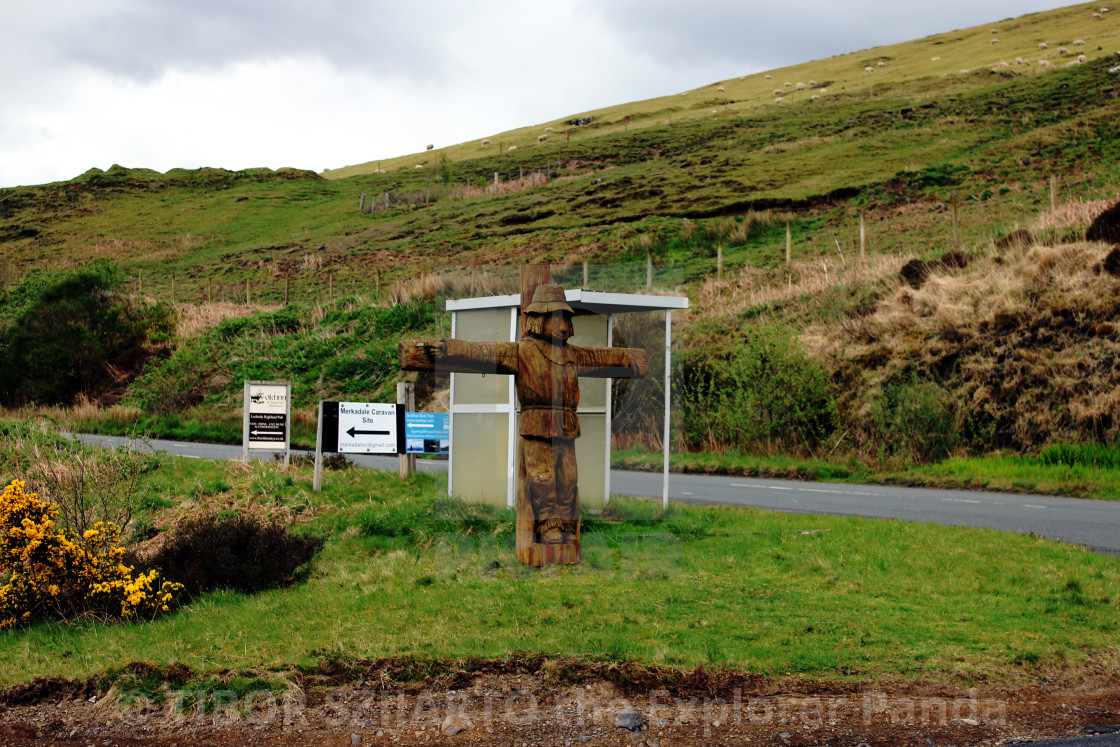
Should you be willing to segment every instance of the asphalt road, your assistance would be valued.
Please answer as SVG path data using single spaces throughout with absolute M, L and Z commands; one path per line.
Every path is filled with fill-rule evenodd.
M 1120 556 L 1120 502 L 1032 495 L 805 482 L 676 474 L 670 475 L 670 500 L 688 503 L 750 506 L 795 513 L 848 515 L 994 529 L 1027 533 L 1085 546 L 1104 554 Z M 611 470 L 611 493 L 616 495 L 661 497 L 662 474 Z M 190 458 L 222 459 L 241 458 L 242 448 L 233 446 L 154 440 L 147 443 L 155 450 Z M 351 460 L 362 466 L 396 471 L 397 457 L 351 456 Z M 429 473 L 447 472 L 447 461 L 418 459 L 419 469 Z M 129 439 L 107 436 L 79 435 L 80 440 L 118 446 Z M 271 458 L 271 454 L 254 452 L 255 458 Z

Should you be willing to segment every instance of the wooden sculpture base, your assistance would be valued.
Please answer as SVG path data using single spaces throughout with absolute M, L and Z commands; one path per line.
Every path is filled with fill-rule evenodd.
M 534 531 L 535 522 L 532 508 L 520 493 L 517 498 L 517 516 L 515 524 L 516 556 L 519 562 L 530 567 L 539 567 L 556 564 L 577 564 L 581 561 L 580 526 L 578 520 L 572 542 L 563 544 L 546 544 L 538 541 Z

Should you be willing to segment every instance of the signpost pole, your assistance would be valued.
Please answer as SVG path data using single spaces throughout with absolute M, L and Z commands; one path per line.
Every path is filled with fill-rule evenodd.
M 315 455 L 313 479 L 313 492 L 320 492 L 322 488 L 323 456 L 322 448 L 323 432 L 323 401 L 320 401 L 318 408 L 318 416 Z
M 407 382 L 397 382 L 397 404 L 403 406 L 406 414 L 415 410 L 415 397 L 414 384 Z M 416 470 L 416 455 L 401 453 L 399 457 L 399 478 L 405 480 L 412 476 Z
M 249 459 L 249 435 L 250 387 L 250 383 L 247 379 L 244 383 L 243 404 L 243 463 L 248 464 Z

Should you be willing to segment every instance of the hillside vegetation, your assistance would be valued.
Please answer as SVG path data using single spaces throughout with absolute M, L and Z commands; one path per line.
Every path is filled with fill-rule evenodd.
M 298 409 L 297 438 L 311 438 L 313 404 L 321 397 L 388 398 L 397 377 L 393 349 L 401 336 L 447 332 L 442 298 L 512 290 L 518 263 L 550 262 L 565 283 L 645 292 L 647 259 L 654 265 L 651 292 L 688 294 L 692 309 L 675 317 L 680 340 L 677 445 L 686 449 L 850 458 L 879 465 L 1006 449 L 1031 452 L 1056 443 L 1114 444 L 1117 439 L 1117 286 L 1111 242 L 1086 241 L 1086 228 L 1120 196 L 1120 13 L 1079 5 L 719 82 L 681 94 L 585 113 L 420 154 L 325 171 L 204 169 L 163 173 L 116 166 L 55 184 L 0 190 L 0 322 L 10 340 L 34 299 L 95 260 L 112 264 L 117 285 L 96 291 L 133 315 L 147 335 L 143 354 L 105 362 L 105 374 L 46 397 L 11 384 L 3 394 L 6 406 L 90 402 L 114 409 L 84 408 L 87 428 L 133 425 L 184 436 L 237 438 L 242 379 L 292 379 Z M 618 444 L 659 447 L 655 416 L 638 405 L 659 399 L 657 376 L 627 392 L 631 408 L 618 407 Z M 638 318 L 620 331 L 630 344 L 656 343 L 656 323 Z M 174 308 L 177 332 L 160 332 L 157 308 Z

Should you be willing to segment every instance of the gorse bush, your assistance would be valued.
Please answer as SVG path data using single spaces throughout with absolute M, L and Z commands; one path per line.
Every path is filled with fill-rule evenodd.
M 950 392 L 938 383 L 930 380 L 917 378 L 910 380 L 887 383 L 871 406 L 871 424 L 877 432 L 877 439 L 886 453 L 903 456 L 918 463 L 933 462 L 949 457 L 960 442 L 960 411 Z
M 833 387 L 826 371 L 798 348 L 787 331 L 772 327 L 759 327 L 752 330 L 726 359 L 701 363 L 686 371 L 683 387 L 684 435 L 689 448 L 718 450 L 733 448 L 746 451 L 770 451 L 778 447 L 796 451 L 813 451 L 834 431 L 837 418 Z
M 0 366 L 0 399 L 7 403 L 69 404 L 80 393 L 93 394 L 116 383 L 120 376 L 134 370 L 143 359 L 149 338 L 166 338 L 173 328 L 170 306 L 137 304 L 114 292 L 121 282 L 118 270 L 103 263 L 65 276 L 52 274 L 29 276 L 18 287 L 6 290 L 0 300 Z
M 244 593 L 252 593 L 288 584 L 297 579 L 326 541 L 321 538 L 294 534 L 282 525 L 262 522 L 252 517 L 240 516 L 224 519 L 217 516 L 208 516 L 190 523 L 174 533 L 170 540 L 151 556 L 135 560 L 139 567 L 159 570 L 182 583 L 185 595 L 190 598 L 209 590 L 226 589 Z
M 0 493 L 0 630 L 45 618 L 68 620 L 90 613 L 108 618 L 151 618 L 175 606 L 182 585 L 160 579 L 160 571 L 153 569 L 133 575 L 134 567 L 124 564 L 125 549 L 119 545 L 120 531 L 113 523 L 99 522 L 79 536 L 57 526 L 57 508 L 40 500 L 35 493 L 24 493 L 24 482 L 15 479 Z

